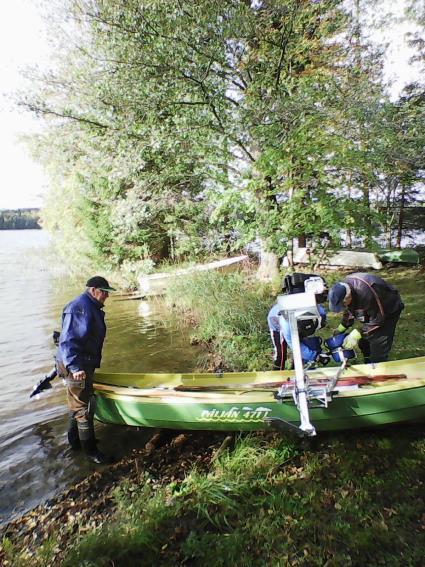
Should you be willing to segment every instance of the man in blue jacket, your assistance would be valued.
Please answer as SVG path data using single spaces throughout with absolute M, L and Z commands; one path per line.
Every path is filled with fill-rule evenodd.
M 100 367 L 103 345 L 106 333 L 103 308 L 110 291 L 116 291 L 109 284 L 106 279 L 100 276 L 94 276 L 87 281 L 85 291 L 65 306 L 62 316 L 62 326 L 57 354 L 57 364 L 60 375 L 65 379 L 69 411 L 69 420 L 68 439 L 72 448 L 77 449 L 81 446 L 89 459 L 98 464 L 110 462 L 110 458 L 98 450 L 94 433 L 94 426 L 93 422 L 95 407 L 95 400 L 93 388 L 93 378 L 95 369 Z

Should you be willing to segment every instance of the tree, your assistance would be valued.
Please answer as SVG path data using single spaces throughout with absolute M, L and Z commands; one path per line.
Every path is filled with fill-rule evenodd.
M 358 56 L 344 33 L 350 30 L 350 18 L 340 0 L 266 0 L 255 2 L 236 0 L 163 2 L 159 0 L 68 0 L 75 45 L 61 52 L 62 65 L 55 74 L 41 77 L 41 89 L 24 97 L 24 105 L 47 118 L 51 127 L 41 146 L 50 140 L 47 158 L 59 180 L 56 200 L 61 200 L 64 179 L 76 197 L 73 212 L 98 255 L 115 264 L 145 258 L 181 257 L 222 250 L 230 251 L 257 237 L 274 262 L 289 249 L 293 238 L 308 235 L 319 244 L 324 234 L 330 242 L 338 242 L 342 229 L 351 226 L 352 234 L 367 235 L 371 217 L 369 191 L 373 178 L 369 151 L 374 143 L 367 131 L 377 101 L 378 85 L 366 70 L 370 57 L 362 54 L 362 70 L 352 68 L 349 61 Z M 364 196 L 353 204 L 353 190 Z

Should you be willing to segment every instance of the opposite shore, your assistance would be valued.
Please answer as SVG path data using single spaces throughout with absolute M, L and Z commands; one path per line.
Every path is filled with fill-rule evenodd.
M 0 209 L 0 230 L 17 230 L 40 229 L 42 228 L 40 224 L 40 214 L 41 212 L 39 208 L 22 208 L 18 209 Z

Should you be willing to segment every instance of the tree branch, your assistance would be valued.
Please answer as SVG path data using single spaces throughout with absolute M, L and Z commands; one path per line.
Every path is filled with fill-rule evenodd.
M 29 103 L 24 103 L 23 101 L 20 105 L 37 114 L 49 115 L 65 119 L 90 125 L 103 130 L 112 130 L 118 132 L 122 131 L 120 129 L 85 117 L 77 116 L 67 112 L 61 112 L 39 106 Z M 127 136 L 140 140 L 144 140 L 145 138 L 129 132 L 125 132 Z

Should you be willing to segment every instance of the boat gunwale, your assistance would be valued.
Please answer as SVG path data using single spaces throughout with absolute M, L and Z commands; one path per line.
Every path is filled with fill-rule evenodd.
M 197 391 L 168 389 L 162 388 L 142 388 L 126 387 L 98 384 L 94 383 L 95 390 L 99 395 L 109 397 L 116 396 L 120 396 L 120 399 L 131 398 L 157 398 L 172 397 L 175 399 L 188 399 L 203 400 L 215 399 L 218 397 L 228 398 L 233 397 L 247 397 L 260 399 L 268 394 L 272 394 L 278 390 L 278 388 L 251 389 L 219 390 Z M 390 384 L 387 382 L 377 382 L 372 385 L 361 385 L 357 388 L 350 390 L 338 391 L 338 385 L 335 387 L 334 398 L 341 398 L 378 395 L 386 393 L 405 391 L 425 387 L 425 378 L 409 379 L 401 381 L 395 381 Z
M 239 398 L 260 400 L 277 391 L 280 385 L 287 383 L 292 385 L 293 371 L 260 371 L 258 372 L 241 372 L 217 374 L 203 373 L 96 373 L 94 379 L 94 390 L 101 396 L 119 395 L 124 398 L 161 398 L 165 397 L 177 399 L 209 400 Z M 343 381 L 356 378 L 375 379 L 373 383 L 360 384 L 356 388 L 339 391 L 337 384 L 333 393 L 333 398 L 345 398 L 377 395 L 394 392 L 404 392 L 410 389 L 419 389 L 425 386 L 425 356 L 401 360 L 389 361 L 372 365 L 361 364 L 349 366 L 339 380 Z M 308 372 L 311 388 L 325 387 L 332 378 L 334 367 L 316 369 Z M 399 372 L 404 370 L 410 375 L 414 372 L 423 373 L 424 377 L 413 377 L 406 375 L 401 381 Z M 130 382 L 140 382 L 145 380 L 149 384 L 144 387 L 133 386 Z M 113 377 L 121 377 L 117 382 L 129 382 L 131 385 L 113 383 Z M 190 389 L 194 387 L 199 387 L 198 391 Z M 390 380 L 393 373 L 394 380 Z M 387 378 L 378 380 L 382 376 Z
M 224 383 L 231 378 L 234 381 L 252 379 L 260 379 L 273 378 L 275 382 L 280 377 L 287 379 L 294 376 L 294 370 L 287 370 L 281 371 L 268 370 L 264 371 L 237 372 L 215 373 L 200 373 L 193 372 L 189 373 L 175 372 L 152 373 L 136 372 L 110 372 L 100 371 L 96 372 L 94 379 L 96 383 L 108 384 L 109 377 L 118 376 L 125 380 L 156 380 L 161 381 L 172 380 L 186 382 L 217 380 Z M 389 361 L 381 363 L 371 364 L 355 364 L 348 366 L 344 372 L 344 377 L 350 378 L 350 374 L 354 373 L 365 376 L 372 376 L 378 374 L 382 374 L 387 367 L 389 372 L 395 370 L 391 367 L 406 366 L 411 367 L 418 365 L 423 365 L 425 370 L 425 356 Z M 339 369 L 337 366 L 333 367 L 322 367 L 307 371 L 308 376 L 313 379 L 317 376 L 326 379 Z

